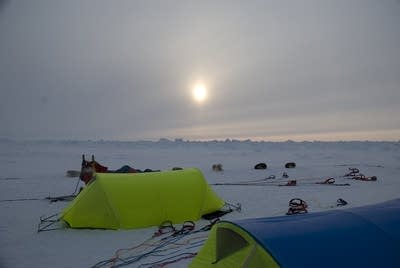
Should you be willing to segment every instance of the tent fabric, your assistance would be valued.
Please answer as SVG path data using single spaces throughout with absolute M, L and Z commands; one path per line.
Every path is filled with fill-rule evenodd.
M 274 268 L 279 267 L 276 262 L 252 236 L 238 226 L 229 222 L 221 221 L 212 228 L 205 244 L 200 251 L 189 267 L 194 268 L 221 267 L 225 268 L 246 267 L 267 267 Z
M 348 209 L 341 209 L 316 213 L 268 218 L 245 219 L 232 222 L 224 221 L 214 226 L 210 237 L 191 264 L 191 268 L 202 267 L 400 267 L 400 198 L 375 205 Z M 249 243 L 241 248 L 228 252 L 224 255 L 218 253 L 227 241 L 236 241 L 230 237 L 217 241 L 219 228 L 229 228 L 235 236 L 240 235 Z M 268 263 L 265 259 L 262 265 L 243 265 L 245 259 L 248 262 L 254 257 L 247 253 L 243 257 L 238 254 L 254 246 L 256 243 L 275 263 Z
M 62 213 L 61 217 L 71 228 L 91 228 L 126 229 L 156 226 L 167 220 L 173 223 L 181 223 L 188 220 L 197 221 L 202 215 L 216 211 L 223 207 L 224 203 L 208 185 L 200 170 L 192 168 L 182 170 L 145 173 L 124 174 L 112 173 L 96 173 L 95 179 L 86 187 L 81 192 Z

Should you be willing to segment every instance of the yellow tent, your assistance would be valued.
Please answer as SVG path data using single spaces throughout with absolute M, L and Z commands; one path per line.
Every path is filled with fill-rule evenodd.
M 274 259 L 253 236 L 239 226 L 233 223 L 223 221 L 213 226 L 206 242 L 195 258 L 189 266 L 191 268 L 232 268 L 253 267 L 255 268 L 262 267 L 279 268 L 278 264 Z
M 200 170 L 194 168 L 182 170 L 131 174 L 109 173 L 97 173 L 94 180 L 78 195 L 62 213 L 61 217 L 71 228 L 90 228 L 121 229 L 139 228 L 159 225 L 163 222 L 168 220 L 174 223 L 181 223 L 188 220 L 198 221 L 202 215 L 216 211 L 223 207 L 224 201 L 218 197 L 208 185 Z

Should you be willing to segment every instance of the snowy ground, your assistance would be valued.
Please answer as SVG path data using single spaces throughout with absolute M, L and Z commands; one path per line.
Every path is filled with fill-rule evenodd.
M 331 209 L 346 209 L 334 207 L 338 198 L 342 198 L 349 203 L 346 207 L 353 207 L 376 203 L 400 197 L 400 142 L 303 142 L 265 143 L 245 141 L 205 142 L 207 143 L 162 140 L 158 142 L 17 142 L 4 140 L 0 142 L 0 215 L 0 267 L 90 267 L 101 261 L 112 257 L 116 250 L 138 245 L 150 237 L 157 229 L 157 227 L 137 230 L 113 230 L 65 229 L 36 233 L 40 216 L 60 212 L 68 202 L 49 203 L 44 197 L 71 194 L 75 189 L 78 179 L 65 177 L 66 170 L 76 170 L 80 169 L 81 155 L 86 154 L 88 158 L 94 153 L 96 160 L 112 169 L 116 169 L 126 164 L 142 169 L 148 168 L 166 170 L 175 167 L 196 167 L 202 170 L 205 177 L 209 183 L 237 182 L 263 179 L 275 174 L 277 183 L 265 186 L 211 186 L 221 198 L 230 203 L 241 203 L 242 211 L 229 214 L 223 217 L 224 220 L 283 215 L 288 211 L 288 201 L 293 198 L 301 198 L 309 204 L 309 213 Z M 348 172 L 348 167 L 356 167 L 367 176 L 377 176 L 378 180 L 374 182 L 348 180 L 340 177 Z M 336 177 L 336 183 L 351 183 L 348 187 L 319 185 L 314 183 L 332 176 Z M 283 172 L 287 173 L 290 179 L 297 179 L 298 187 L 279 187 L 275 184 L 287 182 L 282 176 Z M 157 260 L 151 256 L 129 266 L 134 267 Z M 254 165 L 264 161 L 269 167 L 265 170 L 253 170 Z M 220 173 L 212 171 L 211 166 L 220 162 L 225 170 Z M 186 267 L 191 260 L 183 260 L 168 267 Z M 298 166 L 294 169 L 284 169 L 284 163 L 295 162 Z M 202 220 L 196 223 L 196 229 L 206 225 L 207 221 Z M 19 199 L 36 199 L 42 200 L 15 201 Z M 164 256 L 158 258 L 165 258 L 168 252 L 164 252 Z

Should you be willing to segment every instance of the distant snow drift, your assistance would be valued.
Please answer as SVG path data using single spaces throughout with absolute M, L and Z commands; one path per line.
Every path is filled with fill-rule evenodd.
M 129 229 L 156 226 L 167 220 L 173 223 L 179 223 L 189 220 L 198 221 L 202 215 L 216 211 L 224 205 L 224 201 L 218 197 L 208 185 L 200 170 L 192 168 L 183 170 L 158 172 L 128 174 L 112 173 L 97 173 L 95 178 L 71 203 L 62 213 L 62 218 L 71 228 L 81 228 Z
M 400 267 L 400 198 L 379 204 L 343 210 L 338 210 L 292 216 L 248 219 L 229 222 L 223 221 L 214 226 L 206 243 L 189 267 L 327 267 Z

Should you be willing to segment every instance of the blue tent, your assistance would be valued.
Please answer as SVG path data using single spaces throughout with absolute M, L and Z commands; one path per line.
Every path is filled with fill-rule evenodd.
M 315 213 L 267 218 L 246 219 L 231 222 L 223 221 L 214 226 L 206 243 L 192 263 L 190 267 L 330 267 L 400 267 L 400 198 L 379 204 L 349 209 L 341 209 Z

